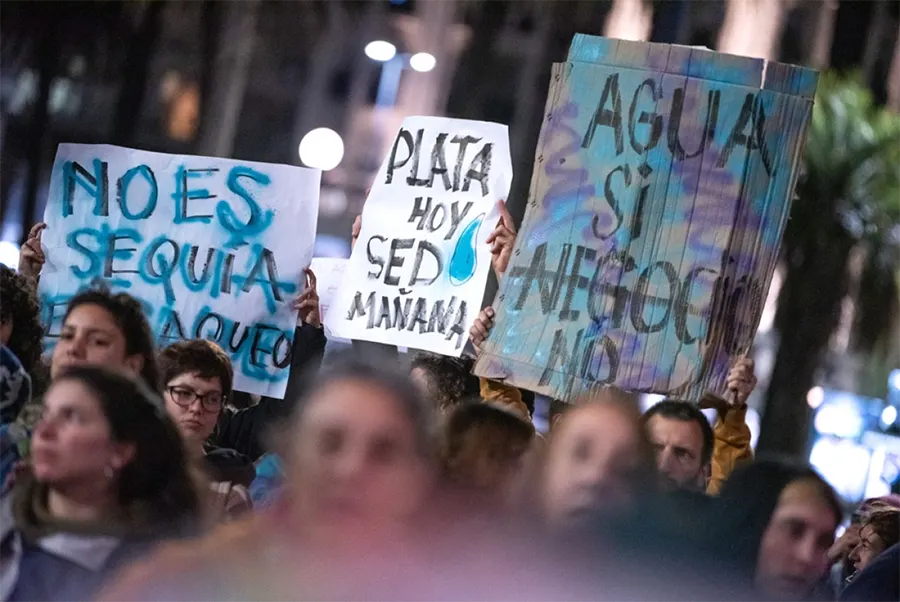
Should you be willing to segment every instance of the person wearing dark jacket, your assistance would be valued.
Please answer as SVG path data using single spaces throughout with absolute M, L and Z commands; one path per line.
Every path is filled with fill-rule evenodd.
M 854 578 L 841 594 L 839 600 L 843 602 L 891 602 L 900 599 L 900 544 L 895 544 L 883 552 Z
M 307 270 L 307 286 L 293 304 L 299 312 L 299 318 L 291 349 L 291 362 L 289 378 L 283 399 L 264 397 L 255 405 L 237 411 L 223 410 L 216 429 L 210 441 L 215 447 L 231 449 L 255 461 L 268 451 L 266 438 L 271 426 L 289 417 L 297 401 L 301 396 L 307 375 L 315 374 L 321 365 L 326 343 L 326 337 L 322 325 L 315 276 L 311 270 Z
M 717 575 L 730 575 L 735 588 L 745 592 L 751 587 L 760 599 L 797 600 L 810 599 L 829 566 L 828 551 L 833 541 L 835 531 L 843 516 L 841 504 L 833 489 L 810 467 L 776 459 L 757 461 L 735 471 L 724 483 L 706 540 L 715 560 L 708 567 Z

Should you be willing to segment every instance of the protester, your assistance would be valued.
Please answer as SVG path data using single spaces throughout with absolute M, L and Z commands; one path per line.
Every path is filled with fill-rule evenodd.
M 849 558 L 854 564 L 854 568 L 858 571 L 862 571 L 877 557 L 886 550 L 900 541 L 900 510 L 892 508 L 874 510 L 862 520 L 859 532 L 859 542 L 851 553 Z
M 31 400 L 31 381 L 18 359 L 7 347 L 0 345 L 0 420 L 0 480 L 0 494 L 5 494 L 12 485 L 14 471 L 27 449 L 28 432 L 22 425 L 15 422 L 16 418 L 23 407 Z
M 834 565 L 832 569 L 832 584 L 834 591 L 841 592 L 849 581 L 851 576 L 858 571 L 849 556 L 860 542 L 859 534 L 863 519 L 876 510 L 890 508 L 900 509 L 900 496 L 891 495 L 878 498 L 871 498 L 865 501 L 852 513 L 850 522 L 844 532 L 832 546 L 829 550 L 829 561 Z
M 252 463 L 232 450 L 218 449 L 207 445 L 228 397 L 232 392 L 233 370 L 230 358 L 217 344 L 206 340 L 195 339 L 172 344 L 160 353 L 159 360 L 166 410 L 179 428 L 189 456 L 202 462 L 206 472 L 211 481 L 212 495 L 205 496 L 207 517 L 215 523 L 233 519 L 252 509 L 248 488 L 255 475 Z
M 40 323 L 38 302 L 33 290 L 24 276 L 17 274 L 5 265 L 0 264 L 0 344 L 5 345 L 21 364 L 27 374 L 33 373 L 39 362 L 42 351 L 43 331 Z
M 200 513 L 196 486 L 188 472 L 185 451 L 175 425 L 165 414 L 161 401 L 145 386 L 125 376 L 87 365 L 71 366 L 58 372 L 44 400 L 44 414 L 33 435 L 31 469 L 3 499 L 0 542 L 5 555 L 0 578 L 0 600 L 57 600 L 88 599 L 115 571 L 151 549 L 161 538 L 188 533 L 195 525 Z
M 871 562 L 855 577 L 841 594 L 839 598 L 841 602 L 893 602 L 900 599 L 900 544 L 894 544 Z
M 267 452 L 267 435 L 273 426 L 286 419 L 291 413 L 294 405 L 301 395 L 304 387 L 303 376 L 316 373 L 321 364 L 326 342 L 326 338 L 322 327 L 316 278 L 313 272 L 307 268 L 305 288 L 292 304 L 297 311 L 300 325 L 296 328 L 291 350 L 291 364 L 288 382 L 283 399 L 264 397 L 256 404 L 241 410 L 222 412 L 211 441 L 216 447 L 233 450 L 254 462 Z
M 762 599 L 792 600 L 806 600 L 828 569 L 828 550 L 834 540 L 834 533 L 842 517 L 841 505 L 832 488 L 811 468 L 775 460 L 759 460 L 736 470 L 724 484 L 715 510 L 711 515 L 710 545 L 714 551 L 715 564 L 709 567 L 711 573 L 731 574 L 735 591 L 751 586 Z
M 462 490 L 465 495 L 475 498 L 495 508 L 510 508 L 522 497 L 526 474 L 526 457 L 534 442 L 534 427 L 507 410 L 481 403 L 466 403 L 455 408 L 445 422 L 440 456 L 442 473 L 446 480 Z
M 587 395 L 562 416 L 550 437 L 540 485 L 540 501 L 544 519 L 551 528 L 564 528 L 579 524 L 599 513 L 617 516 L 628 511 L 653 473 L 651 450 L 640 423 L 640 412 L 635 397 L 610 386 Z
M 478 379 L 471 374 L 472 362 L 464 358 L 456 358 L 425 352 L 416 353 L 410 365 L 410 376 L 412 380 L 419 388 L 422 395 L 433 404 L 435 410 L 441 413 L 448 413 L 466 400 L 478 395 Z
M 214 599 L 236 596 L 252 599 L 334 597 L 334 591 L 383 580 L 389 572 L 398 580 L 409 577 L 405 563 L 417 530 L 416 515 L 423 509 L 432 489 L 436 451 L 434 415 L 405 376 L 382 366 L 371 366 L 352 359 L 331 366 L 301 400 L 279 439 L 287 478 L 285 494 L 275 508 L 251 521 L 234 523 L 198 543 L 171 547 L 148 565 L 136 567 L 118 586 L 107 592 L 105 599 Z
M 706 418 L 696 405 L 678 400 L 665 400 L 651 407 L 642 418 L 655 451 L 657 468 L 663 488 L 671 490 L 678 488 L 715 493 L 736 464 L 750 457 L 750 433 L 745 423 L 746 401 L 756 384 L 752 360 L 739 360 L 730 372 L 725 387 L 734 393 L 734 404 L 710 394 L 704 395 L 704 405 L 716 407 L 719 415 L 714 432 Z

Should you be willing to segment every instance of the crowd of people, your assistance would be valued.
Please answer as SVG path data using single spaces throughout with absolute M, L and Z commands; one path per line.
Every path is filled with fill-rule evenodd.
M 746 418 L 747 400 L 756 385 L 753 362 L 742 358 L 731 368 L 724 397 L 709 392 L 698 404 L 668 398 L 642 414 L 635 395 L 612 387 L 599 388 L 574 399 L 551 400 L 548 433 L 539 433 L 532 422 L 534 395 L 503 383 L 472 376 L 470 359 L 418 354 L 404 370 L 394 348 L 360 342 L 327 359 L 314 273 L 295 304 L 299 314 L 285 399 L 255 398 L 233 390 L 234 371 L 229 356 L 212 341 L 186 339 L 159 350 L 139 301 L 96 284 L 69 301 L 58 340 L 45 360 L 36 289 L 42 260 L 39 225 L 28 235 L 18 272 L 0 265 L 2 503 L 0 507 L 0 600 L 222 600 L 316 599 L 897 600 L 900 596 L 900 501 L 895 496 L 865 501 L 836 540 L 846 509 L 831 487 L 809 466 L 784 459 L 753 458 Z M 496 276 L 505 273 L 517 231 L 502 205 L 502 219 L 489 239 Z M 483 309 L 469 334 L 476 354 L 492 330 L 494 313 Z M 713 426 L 700 409 L 716 410 Z

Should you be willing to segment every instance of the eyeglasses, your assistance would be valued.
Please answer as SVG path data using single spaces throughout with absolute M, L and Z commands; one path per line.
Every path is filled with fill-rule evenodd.
M 214 391 L 201 395 L 192 389 L 181 386 L 171 386 L 166 388 L 174 403 L 183 408 L 188 408 L 193 404 L 195 400 L 199 399 L 203 410 L 209 413 L 218 412 L 221 408 L 225 400 L 224 396 L 219 391 Z

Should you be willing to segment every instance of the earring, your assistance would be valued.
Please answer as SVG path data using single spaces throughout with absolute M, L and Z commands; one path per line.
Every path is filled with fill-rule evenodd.
M 107 479 L 112 480 L 115 476 L 115 471 L 113 467 L 108 465 L 104 468 L 103 473 L 104 475 Z

